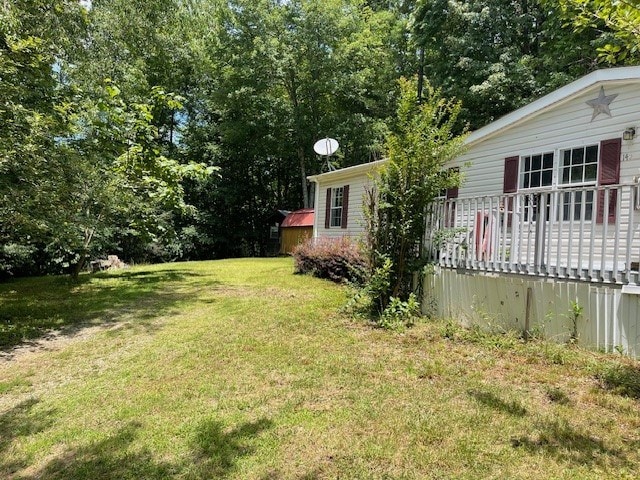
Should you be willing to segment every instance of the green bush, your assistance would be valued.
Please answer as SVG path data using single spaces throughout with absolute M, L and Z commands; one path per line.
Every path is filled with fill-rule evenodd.
M 393 266 L 391 260 L 387 258 L 382 264 L 367 275 L 365 282 L 355 288 L 352 296 L 345 308 L 350 313 L 367 317 L 378 326 L 387 329 L 395 329 L 412 326 L 421 314 L 421 306 L 416 293 L 410 293 L 406 301 L 396 297 L 391 297 L 385 308 L 380 303 L 380 292 L 384 292 L 388 288 L 390 280 L 390 273 Z
M 293 252 L 296 273 L 311 274 L 317 277 L 331 280 L 339 283 L 343 282 L 360 283 L 364 280 L 367 271 L 365 259 L 358 244 L 346 237 L 331 239 L 327 238 L 311 240 L 297 246 Z
M 400 299 L 392 296 L 389 303 L 379 318 L 378 324 L 384 328 L 390 329 L 413 325 L 416 319 L 420 314 L 420 304 L 415 294 L 411 293 L 405 302 Z
M 28 274 L 37 270 L 36 259 L 36 250 L 33 246 L 10 243 L 3 245 L 0 249 L 0 278 L 13 275 Z

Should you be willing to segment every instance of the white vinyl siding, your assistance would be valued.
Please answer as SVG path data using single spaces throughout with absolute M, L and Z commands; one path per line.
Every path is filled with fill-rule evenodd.
M 549 109 L 538 115 L 470 146 L 465 154 L 452 162 L 451 166 L 460 166 L 464 180 L 459 190 L 459 198 L 501 195 L 506 158 L 516 155 L 520 157 L 519 188 L 523 157 L 552 152 L 558 157 L 567 149 L 597 145 L 604 140 L 622 137 L 624 130 L 631 126 L 640 126 L 640 80 L 605 85 L 606 95 L 619 94 L 610 106 L 612 116 L 600 115 L 591 122 L 593 109 L 585 103 L 598 96 L 600 85 L 596 85 L 572 99 Z M 631 141 L 621 141 L 620 183 L 629 183 L 640 174 L 640 136 Z M 588 219 L 588 209 L 593 208 L 591 215 L 592 221 L 597 217 L 593 203 L 599 200 L 586 197 L 584 202 L 593 204 L 584 206 L 584 220 L 582 212 L 582 198 L 577 193 L 569 195 L 561 212 L 553 212 L 556 219 L 570 220 L 572 212 L 575 223 Z M 535 236 L 534 226 L 528 222 L 533 212 L 522 205 L 525 219 L 521 236 Z M 596 224 L 594 228 L 595 238 L 613 235 L 615 228 L 609 225 L 605 231 L 603 224 Z M 571 242 L 565 241 L 561 244 L 551 246 L 558 251 L 560 257 L 574 255 L 569 248 Z M 621 200 L 618 211 L 628 212 L 630 208 L 629 201 L 626 197 Z M 556 189 L 562 189 L 560 172 L 556 170 L 554 184 Z M 620 217 L 618 228 L 622 231 L 626 230 L 625 217 Z M 640 238 L 640 231 L 634 231 L 631 239 Z M 564 232 L 569 236 L 569 225 Z
M 566 103 L 550 109 L 534 117 L 484 140 L 470 146 L 466 153 L 453 162 L 451 166 L 460 166 L 464 179 L 459 191 L 459 197 L 469 197 L 502 193 L 502 182 L 505 158 L 516 155 L 521 157 L 549 152 L 558 152 L 572 147 L 594 145 L 605 139 L 621 137 L 624 130 L 631 126 L 640 127 L 640 112 L 637 107 L 640 103 L 640 81 L 604 85 L 606 94 L 618 94 L 617 98 L 610 104 L 612 118 L 602 114 L 591 121 L 593 109 L 586 104 L 587 101 L 597 97 L 600 86 L 596 85 Z M 622 141 L 622 157 L 620 175 L 621 182 L 627 182 L 640 173 L 640 135 L 632 141 Z
M 313 177 L 316 182 L 315 214 L 314 237 L 339 237 L 348 236 L 356 238 L 361 237 L 365 230 L 365 221 L 363 209 L 363 204 L 366 190 L 373 188 L 373 176 L 384 162 L 379 161 L 346 169 L 338 170 Z M 325 210 L 327 190 L 339 188 L 349 184 L 349 196 L 347 212 L 347 228 L 339 228 L 333 227 L 325 228 Z

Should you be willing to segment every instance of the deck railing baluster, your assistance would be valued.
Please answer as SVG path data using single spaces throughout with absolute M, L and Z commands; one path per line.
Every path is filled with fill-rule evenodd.
M 614 191 L 616 192 L 616 204 L 615 209 L 616 207 L 614 246 L 612 268 L 612 280 L 616 283 L 621 283 L 620 275 L 618 267 L 619 261 L 620 231 L 621 223 L 619 217 L 622 211 L 621 207 L 622 203 L 622 192 L 620 188 L 616 187 Z
M 552 253 L 555 242 L 553 242 L 553 234 L 556 223 L 558 201 L 557 200 L 558 192 L 551 192 L 549 195 L 550 199 L 549 216 L 547 228 L 546 257 L 546 270 L 548 275 L 555 275 L 557 270 L 552 267 Z
M 597 203 L 599 196 L 597 187 L 592 189 L 593 194 L 593 198 L 591 219 L 590 238 L 589 251 L 588 274 L 588 280 L 592 281 L 594 276 L 594 256 L 596 240 L 595 230 L 596 224 L 597 214 L 598 208 Z
M 569 238 L 570 240 L 567 244 L 567 275 L 569 278 L 573 278 L 573 247 L 575 216 L 575 190 L 572 190 L 565 194 L 565 199 L 567 194 L 569 197 L 569 208 L 568 212 L 569 228 Z
M 430 205 L 427 211 L 424 252 L 427 256 L 443 267 L 492 272 L 515 273 L 589 281 L 614 282 L 621 284 L 640 283 L 636 258 L 640 258 L 640 239 L 636 238 L 636 222 L 635 205 L 638 193 L 635 184 L 613 186 L 572 188 L 543 191 L 533 191 L 502 195 L 487 195 L 438 200 Z M 438 235 L 437 230 L 448 229 L 448 235 Z
M 583 274 L 583 257 L 584 237 L 585 219 L 587 215 L 586 212 L 586 199 L 588 194 L 587 191 L 581 191 L 580 200 L 580 214 L 579 235 L 578 244 L 577 265 L 577 269 L 576 273 L 578 279 L 584 280 L 585 278 Z
M 601 281 L 608 281 L 607 276 L 607 242 L 608 232 L 609 214 L 610 192 L 610 187 L 605 187 L 602 191 L 604 200 L 603 205 L 602 230 L 603 232 L 601 241 L 600 262 L 600 277 Z
M 623 280 L 624 283 L 635 283 L 635 279 L 633 279 L 631 274 L 632 266 L 631 264 L 632 252 L 633 232 L 635 231 L 635 200 L 636 190 L 634 186 L 628 186 L 629 210 L 629 216 L 627 224 L 627 234 L 625 258 L 625 277 Z
M 556 276 L 561 276 L 562 269 L 564 268 L 562 264 L 562 238 L 564 222 L 564 198 L 562 193 L 558 192 L 558 228 L 557 232 L 556 253 Z

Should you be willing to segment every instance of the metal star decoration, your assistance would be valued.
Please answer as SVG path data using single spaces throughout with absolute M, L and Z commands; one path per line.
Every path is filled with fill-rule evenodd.
M 593 121 L 599 114 L 603 113 L 611 117 L 611 114 L 609 106 L 612 102 L 619 94 L 605 95 L 604 88 L 605 87 L 601 86 L 599 96 L 595 99 L 587 101 L 586 103 L 593 108 L 593 112 L 591 121 Z

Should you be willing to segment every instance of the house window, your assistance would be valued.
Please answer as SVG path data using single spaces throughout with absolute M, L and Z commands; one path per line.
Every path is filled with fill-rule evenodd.
M 343 185 L 345 186 L 334 188 L 327 188 L 326 193 L 326 207 L 324 221 L 325 221 L 324 226 L 327 229 L 334 227 L 345 229 L 347 228 L 349 206 L 348 208 L 349 196 L 349 185 Z
M 560 167 L 560 177 L 562 185 L 595 185 L 597 178 L 598 154 L 598 145 L 591 145 L 591 146 L 569 149 L 561 151 L 562 164 Z
M 343 195 L 344 191 L 343 187 L 340 187 L 331 189 L 331 197 L 330 220 L 330 227 L 342 227 L 343 207 Z
M 552 186 L 553 182 L 554 162 L 554 152 L 545 153 L 529 155 L 521 157 L 520 180 L 520 189 L 525 190 Z M 539 203 L 539 199 L 537 195 L 533 194 L 524 196 L 522 208 L 525 221 L 532 221 L 536 219 L 540 207 Z M 549 207 L 549 200 L 547 196 L 546 206 L 547 212 Z
M 556 186 L 561 189 L 575 187 L 596 186 L 598 176 L 598 145 L 591 145 L 575 148 L 560 150 L 557 165 L 555 161 L 553 152 L 523 156 L 520 159 L 520 175 L 519 182 L 521 190 L 536 189 Z M 560 212 L 563 220 L 592 220 L 594 208 L 594 192 L 569 190 L 560 194 Z M 526 221 L 536 219 L 540 205 L 537 197 L 527 196 L 524 200 L 523 210 Z M 547 195 L 546 209 L 548 219 L 550 197 Z M 558 174 L 553 176 L 556 168 Z
M 560 154 L 561 163 L 559 167 L 559 187 L 564 188 L 571 187 L 596 185 L 598 170 L 598 144 L 577 148 L 562 150 Z M 571 191 L 562 194 L 562 220 L 592 220 L 594 208 L 594 191 Z
M 521 167 L 520 188 L 523 189 L 537 188 L 551 186 L 553 181 L 554 155 L 552 151 L 551 153 L 538 154 L 521 157 Z
M 509 212 L 507 225 L 511 225 L 511 212 L 523 212 L 524 221 L 535 220 L 542 208 L 546 208 L 544 218 L 549 219 L 554 216 L 556 220 L 579 221 L 583 220 L 588 221 L 615 223 L 618 200 L 618 192 L 614 187 L 607 192 L 603 189 L 596 194 L 597 187 L 616 186 L 620 180 L 620 163 L 622 138 L 613 138 L 591 145 L 562 149 L 552 152 L 527 155 L 506 157 L 504 165 L 503 193 L 512 194 L 520 191 L 527 194 L 509 198 L 505 207 Z M 551 198 L 557 199 L 557 207 L 550 211 Z M 604 211 L 605 202 L 609 207 L 608 213 Z M 604 200 L 608 194 L 608 201 Z

